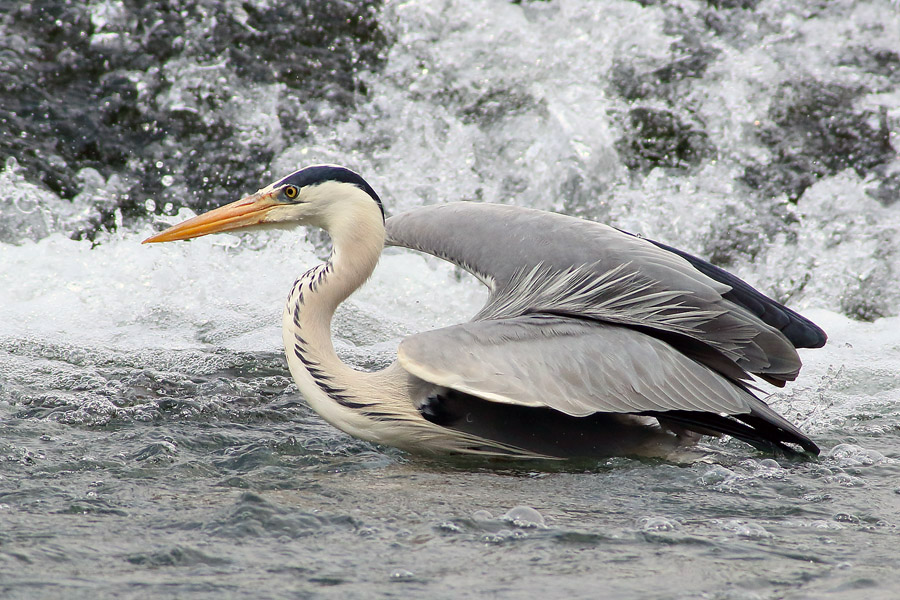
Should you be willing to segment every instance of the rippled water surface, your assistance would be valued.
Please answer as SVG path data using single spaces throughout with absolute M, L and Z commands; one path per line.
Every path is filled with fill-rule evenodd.
M 0 147 L 5 162 L 0 174 L 0 598 L 539 598 L 890 599 L 900 591 L 900 160 L 900 10 L 895 2 L 636 2 L 614 1 L 291 3 L 285 1 L 44 4 L 0 2 Z M 416 205 L 466 199 L 527 205 L 599 220 L 706 256 L 809 316 L 830 334 L 825 349 L 804 351 L 801 378 L 767 400 L 824 448 L 817 460 L 793 461 L 761 453 L 733 440 L 709 440 L 683 464 L 630 459 L 558 464 L 433 461 L 354 440 L 327 425 L 307 407 L 291 380 L 280 349 L 280 309 L 293 279 L 328 252 L 325 236 L 303 231 L 201 238 L 190 243 L 141 246 L 139 242 L 163 225 L 241 196 L 300 166 L 318 162 L 338 162 L 359 170 L 381 194 L 391 214 Z M 478 284 L 436 259 L 391 249 L 368 284 L 340 309 L 333 328 L 342 359 L 364 370 L 387 365 L 402 335 L 468 319 L 485 298 Z

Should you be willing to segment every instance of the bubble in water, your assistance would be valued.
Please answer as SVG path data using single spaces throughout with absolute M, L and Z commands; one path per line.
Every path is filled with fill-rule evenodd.
M 849 474 L 841 471 L 840 471 L 824 478 L 825 481 L 829 483 L 839 485 L 843 487 L 865 487 L 866 483 L 864 479 Z
M 747 467 L 750 471 L 750 476 L 753 477 L 769 479 L 782 479 L 787 475 L 787 471 L 780 466 L 776 460 L 770 459 L 742 461 L 741 465 Z
M 750 538 L 768 538 L 773 536 L 765 528 L 758 524 L 745 522 L 738 520 L 729 520 L 722 524 L 722 529 L 726 531 L 732 532 L 741 537 Z
M 882 454 L 874 450 L 870 450 L 854 444 L 839 444 L 833 448 L 827 456 L 838 463 L 841 467 L 860 466 L 869 466 L 883 463 L 888 459 Z
M 506 529 L 502 529 L 494 533 L 483 535 L 481 541 L 487 544 L 502 544 L 508 541 L 512 541 L 528 537 L 526 533 L 521 531 L 513 531 Z
M 638 525 L 643 532 L 667 532 L 677 530 L 679 527 L 678 522 L 662 517 L 651 516 L 642 518 L 638 521 Z
M 836 513 L 833 518 L 836 522 L 840 523 L 844 523 L 857 524 L 861 523 L 861 519 L 857 516 L 849 513 Z
M 438 529 L 448 532 L 455 533 L 459 533 L 463 531 L 462 527 L 455 523 L 451 521 L 444 521 L 438 525 Z
M 165 175 L 161 178 L 161 182 L 164 187 L 170 187 L 174 182 L 174 177 L 171 175 Z
M 735 479 L 737 477 L 735 473 L 726 467 L 719 465 L 712 465 L 700 478 L 700 482 L 705 485 L 714 485 Z
M 524 528 L 547 528 L 544 517 L 536 510 L 528 506 L 516 506 L 503 515 L 502 520 L 509 522 L 517 527 Z
M 408 570 L 404 569 L 398 569 L 393 571 L 390 575 L 390 579 L 393 581 L 409 581 L 414 579 L 415 577 L 414 573 Z

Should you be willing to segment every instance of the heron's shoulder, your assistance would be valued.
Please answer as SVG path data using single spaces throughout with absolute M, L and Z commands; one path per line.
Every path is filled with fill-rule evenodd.
M 490 203 L 462 201 L 418 207 L 387 219 L 396 224 L 412 221 L 425 221 L 450 218 L 459 219 L 470 219 L 482 221 L 488 219 L 501 221 L 511 219 L 518 221 L 545 221 L 550 220 L 564 222 L 578 222 L 597 226 L 608 229 L 613 229 L 603 224 L 566 215 L 537 209 L 513 205 Z
M 591 269 L 602 273 L 626 264 L 647 277 L 693 291 L 705 297 L 713 298 L 730 289 L 699 272 L 680 256 L 661 248 L 646 240 L 601 223 L 561 214 L 509 205 L 459 202 L 418 208 L 391 218 L 386 223 L 388 244 L 405 247 L 435 255 L 470 269 L 489 274 L 498 282 L 508 282 L 520 269 L 528 270 L 540 265 L 560 272 L 589 265 Z

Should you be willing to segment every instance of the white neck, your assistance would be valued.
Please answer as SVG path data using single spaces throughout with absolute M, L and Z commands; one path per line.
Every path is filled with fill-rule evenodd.
M 287 300 L 283 318 L 283 335 L 287 360 L 295 381 L 312 408 L 333 425 L 353 435 L 372 441 L 382 441 L 371 427 L 371 417 L 366 417 L 365 407 L 372 407 L 369 412 L 377 412 L 387 399 L 392 411 L 405 413 L 413 409 L 407 397 L 384 398 L 385 390 L 394 390 L 395 396 L 408 393 L 402 377 L 391 385 L 385 385 L 387 378 L 397 378 L 396 368 L 372 374 L 360 372 L 343 363 L 335 353 L 331 337 L 331 322 L 336 307 L 366 281 L 375 268 L 384 245 L 385 231 L 381 209 L 362 190 L 354 190 L 330 205 L 312 219 L 313 223 L 325 229 L 332 237 L 333 251 L 328 261 L 311 269 L 297 280 Z
M 321 336 L 322 348 L 333 355 L 330 333 L 331 320 L 337 306 L 364 283 L 374 270 L 384 246 L 385 230 L 381 211 L 368 195 L 360 190 L 354 190 L 353 194 L 344 194 L 339 204 L 335 203 L 314 216 L 312 222 L 329 233 L 332 240 L 332 253 L 327 262 L 315 267 L 299 278 L 295 285 L 296 293 L 303 293 L 303 303 L 297 307 L 302 309 L 304 330 L 315 336 Z

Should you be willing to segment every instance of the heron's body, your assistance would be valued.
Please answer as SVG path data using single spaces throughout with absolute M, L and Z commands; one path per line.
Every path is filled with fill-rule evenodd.
M 289 176 L 245 200 L 201 216 L 154 237 L 151 241 L 179 239 L 251 225 L 302 223 L 322 227 L 332 236 L 333 252 L 328 261 L 309 270 L 295 282 L 285 306 L 283 324 L 285 351 L 292 375 L 309 404 L 329 423 L 358 438 L 422 453 L 533 457 L 666 456 L 703 434 L 729 434 L 757 446 L 791 451 L 793 444 L 817 453 L 815 444 L 751 393 L 747 386 L 752 374 L 780 386 L 796 377 L 801 365 L 795 347 L 820 347 L 826 337 L 815 325 L 716 267 L 678 251 L 599 224 L 561 215 L 509 206 L 463 203 L 421 208 L 384 221 L 379 198 L 357 174 L 335 167 L 310 167 Z M 400 344 L 397 361 L 381 372 L 363 373 L 346 366 L 334 353 L 330 330 L 332 313 L 374 270 L 385 243 L 427 252 L 466 268 L 490 288 L 488 304 L 468 323 L 410 336 Z

